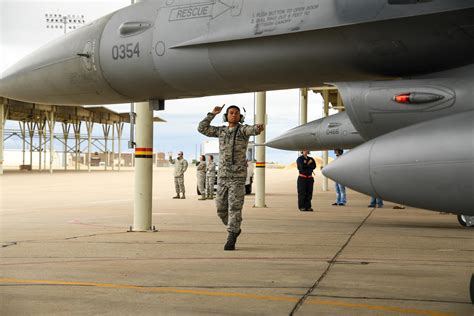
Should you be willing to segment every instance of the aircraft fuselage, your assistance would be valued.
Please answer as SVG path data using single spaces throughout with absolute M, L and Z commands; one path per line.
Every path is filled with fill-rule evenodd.
M 279 0 L 265 1 L 223 0 L 203 2 L 190 0 L 158 1 L 140 3 L 117 11 L 66 35 L 33 53 L 5 72 L 0 84 L 0 95 L 22 101 L 55 104 L 102 104 L 153 99 L 165 99 L 311 86 L 330 81 L 354 81 L 404 77 L 433 72 L 473 63 L 474 57 L 474 2 L 467 0 L 439 0 L 422 2 L 383 0 L 358 1 L 344 0 L 329 1 L 317 0 Z

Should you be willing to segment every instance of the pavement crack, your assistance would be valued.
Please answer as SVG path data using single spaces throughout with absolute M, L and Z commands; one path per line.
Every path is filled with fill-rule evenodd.
M 12 246 L 17 245 L 17 242 L 7 242 L 4 244 L 2 244 L 2 248 L 4 248 Z
M 350 242 L 351 240 L 362 226 L 363 226 L 376 209 L 374 207 L 370 212 L 358 226 L 350 235 L 346 242 L 344 244 L 339 250 L 333 257 L 329 263 L 327 267 L 320 277 L 316 281 L 300 299 L 295 305 L 289 315 L 292 316 L 295 314 L 304 303 L 305 301 L 317 287 L 324 278 L 329 272 L 332 267 L 337 261 L 337 259 L 342 252 Z
M 64 240 L 70 240 L 74 239 L 83 238 L 99 236 L 115 234 L 125 234 L 128 232 L 116 232 L 112 233 L 100 233 L 87 235 L 83 235 L 70 237 L 64 238 Z

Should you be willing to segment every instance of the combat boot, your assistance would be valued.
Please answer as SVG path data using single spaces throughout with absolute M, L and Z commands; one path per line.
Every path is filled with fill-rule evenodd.
M 206 198 L 212 200 L 215 198 L 213 197 L 215 196 L 211 195 Z
M 185 199 L 186 198 L 184 192 L 181 197 L 181 199 Z
M 227 241 L 224 247 L 224 250 L 235 250 L 235 246 L 237 239 L 237 233 L 229 232 L 228 235 Z
M 206 196 L 202 194 L 200 198 L 197 200 L 206 200 L 207 199 Z
M 180 199 L 180 196 L 178 192 L 177 195 L 172 198 L 174 199 Z

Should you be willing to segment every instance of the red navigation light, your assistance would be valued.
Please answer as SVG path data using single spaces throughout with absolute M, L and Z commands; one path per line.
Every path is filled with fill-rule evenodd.
M 399 103 L 410 103 L 410 94 L 402 94 L 394 96 L 393 100 Z
M 405 93 L 397 95 L 396 95 L 391 99 L 394 101 L 398 103 L 409 104 L 423 104 L 428 103 L 437 102 L 444 99 L 443 95 L 436 94 L 423 92 L 411 92 L 409 93 Z

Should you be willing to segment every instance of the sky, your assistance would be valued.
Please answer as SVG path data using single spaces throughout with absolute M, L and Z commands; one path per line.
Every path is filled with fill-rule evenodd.
M 47 1 L 33 0 L 0 0 L 0 76 L 10 66 L 23 57 L 50 41 L 63 35 L 63 29 L 48 29 L 45 14 L 66 14 L 83 15 L 86 23 L 90 22 L 104 15 L 129 5 L 130 0 L 74 0 Z M 154 123 L 154 151 L 175 153 L 182 150 L 188 159 L 194 159 L 199 152 L 200 145 L 204 141 L 209 139 L 197 132 L 197 126 L 200 120 L 215 106 L 225 104 L 233 104 L 246 108 L 246 124 L 253 124 L 254 110 L 254 93 L 244 93 L 246 94 L 228 95 L 166 101 L 164 111 L 155 112 L 155 116 L 165 119 L 168 123 Z M 298 125 L 299 117 L 299 93 L 297 89 L 267 92 L 267 118 L 266 139 L 269 140 Z M 298 153 L 291 151 L 285 151 L 267 148 L 266 155 L 267 162 L 275 162 L 286 164 L 295 161 Z M 322 117 L 322 97 L 310 92 L 308 98 L 308 122 Z M 128 112 L 130 108 L 129 103 L 119 105 L 106 105 L 111 109 L 118 112 Z M 129 136 L 129 127 L 127 123 L 124 130 L 122 152 L 132 151 L 126 147 Z M 4 144 L 6 149 L 21 149 L 21 142 L 11 139 Z M 6 124 L 6 129 L 18 129 L 18 123 L 10 121 Z M 216 117 L 212 125 L 223 125 L 221 117 Z M 101 135 L 102 131 L 100 127 L 96 126 L 93 135 Z M 56 126 L 56 131 L 60 132 L 60 126 Z M 312 155 L 322 155 L 318 151 Z M 81 133 L 86 133 L 85 128 Z

